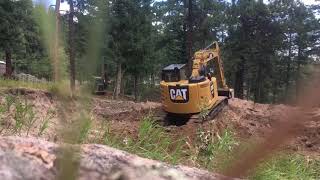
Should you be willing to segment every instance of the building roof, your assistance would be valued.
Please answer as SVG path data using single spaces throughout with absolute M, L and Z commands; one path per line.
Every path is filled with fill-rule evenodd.
M 164 68 L 162 69 L 165 71 L 174 70 L 175 68 L 179 69 L 179 70 L 183 68 L 186 64 L 172 64 L 168 66 L 167 66 Z

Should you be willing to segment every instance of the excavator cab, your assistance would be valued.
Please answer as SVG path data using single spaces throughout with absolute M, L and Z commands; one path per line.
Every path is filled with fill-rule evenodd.
M 172 64 L 168 66 L 164 68 L 163 67 L 162 74 L 162 80 L 166 82 L 178 82 L 186 79 L 186 68 L 185 70 L 186 65 L 184 64 Z

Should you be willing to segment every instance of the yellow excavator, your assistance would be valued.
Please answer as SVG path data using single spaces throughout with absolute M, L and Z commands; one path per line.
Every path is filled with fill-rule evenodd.
M 222 60 L 220 56 L 220 50 L 217 42 L 213 42 L 209 46 L 202 50 L 196 51 L 193 58 L 192 73 L 190 77 L 186 76 L 186 64 L 172 64 L 162 69 L 162 79 L 160 83 L 161 91 L 161 100 L 163 109 L 167 114 L 174 115 L 186 115 L 191 116 L 196 115 L 205 110 L 207 111 L 207 116 L 214 118 L 222 109 L 228 103 L 228 99 L 233 97 L 233 90 L 227 86 L 223 68 Z

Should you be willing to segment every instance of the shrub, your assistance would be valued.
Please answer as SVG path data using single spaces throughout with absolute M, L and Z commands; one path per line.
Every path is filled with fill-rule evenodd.
M 233 150 L 238 144 L 238 142 L 234 136 L 234 133 L 229 129 L 225 129 L 220 135 L 217 133 L 213 133 L 212 130 L 206 131 L 201 129 L 199 130 L 198 131 L 198 136 L 197 140 L 196 145 L 198 149 L 197 162 L 203 167 L 210 170 L 215 169 L 223 169 L 226 165 L 231 159 L 231 156 L 233 152 Z
M 52 110 L 48 110 L 50 111 L 47 111 L 47 114 L 43 120 L 38 133 L 38 136 L 42 136 L 45 130 L 49 127 L 49 123 L 51 119 L 52 119 L 54 114 Z

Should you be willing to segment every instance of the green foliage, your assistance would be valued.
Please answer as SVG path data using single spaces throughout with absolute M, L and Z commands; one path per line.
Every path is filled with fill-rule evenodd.
M 138 100 L 145 101 L 159 101 L 160 99 L 159 94 L 161 93 L 160 90 L 159 86 L 150 86 L 150 84 L 143 84 L 139 86 L 139 90 L 138 95 L 139 96 Z
M 238 145 L 238 141 L 235 138 L 231 130 L 228 129 L 223 132 L 221 136 L 214 136 L 212 132 L 209 131 L 199 130 L 197 137 L 193 144 L 186 143 L 184 137 L 173 137 L 160 126 L 155 123 L 149 115 L 141 120 L 138 130 L 138 135 L 136 138 L 130 137 L 124 137 L 121 135 L 115 135 L 110 129 L 108 124 L 104 124 L 103 128 L 99 131 L 103 130 L 102 140 L 97 141 L 113 147 L 117 148 L 148 158 L 168 162 L 173 164 L 182 163 L 187 163 L 189 158 L 193 163 L 210 170 L 224 168 L 231 159 L 233 148 Z
M 99 130 L 103 133 L 102 135 L 102 139 L 99 139 L 101 140 L 97 142 L 102 142 L 100 143 L 104 144 L 117 148 L 127 150 L 128 146 L 128 143 L 126 142 L 130 142 L 130 146 L 132 141 L 131 139 L 127 139 L 120 136 L 118 136 L 112 133 L 108 123 L 102 123 L 101 129 Z
M 37 24 L 33 15 L 34 8 L 31 0 L 20 0 L 18 1 L 4 0 L 0 2 L 0 51 L 5 52 L 9 57 L 9 62 L 12 61 L 15 72 L 20 72 L 31 73 L 40 77 L 49 78 L 50 66 L 46 60 L 48 59 L 43 44 L 41 43 L 40 36 L 39 27 Z
M 2 113 L 4 113 L 7 109 L 4 105 L 0 105 L 0 115 L 1 117 Z
M 179 159 L 180 154 L 181 142 L 178 141 L 176 142 L 171 138 L 169 134 L 166 134 L 163 128 L 155 124 L 151 117 L 145 117 L 141 122 L 138 131 L 138 140 L 135 144 L 135 150 L 138 154 L 152 159 L 156 159 L 164 161 L 169 161 L 175 163 L 176 160 Z M 170 146 L 174 146 L 172 145 L 177 145 L 175 149 L 171 152 L 170 147 Z
M 33 125 L 36 119 L 35 118 L 35 114 L 34 114 L 32 105 L 30 104 L 25 100 L 26 101 L 16 101 L 15 104 L 15 112 L 13 118 L 15 121 L 14 132 L 20 134 L 23 127 L 26 126 L 27 128 L 27 134 L 28 134 L 30 129 Z
M 12 88 L 23 88 L 36 89 L 49 91 L 54 88 L 54 84 L 50 82 L 45 83 L 29 82 L 16 80 L 6 79 L 0 78 L 0 85 L 1 89 Z
M 302 70 L 305 64 L 311 63 L 315 60 L 312 57 L 317 50 L 315 37 L 319 37 L 319 33 L 312 33 L 313 30 L 319 29 L 320 25 L 314 14 L 301 2 L 293 0 L 284 2 L 276 0 L 266 4 L 261 1 L 250 1 L 246 0 L 234 2 L 230 8 L 230 18 L 228 36 L 225 42 L 224 51 L 226 73 L 230 84 L 234 86 L 236 97 L 252 99 L 257 102 L 284 102 L 290 93 L 288 89 L 291 89 L 294 98 L 299 92 L 298 86 L 302 86 L 301 81 Z M 310 51 L 304 49 L 308 47 Z
M 18 98 L 12 95 L 6 95 L 4 99 L 4 103 L 0 104 L 0 108 L 1 124 L 5 124 L 3 121 L 11 117 L 11 113 L 13 118 L 15 122 L 13 129 L 14 134 L 18 133 L 20 135 L 23 128 L 26 126 L 27 136 L 28 134 L 30 129 L 35 122 L 35 113 L 34 113 L 32 105 L 28 104 L 27 100 L 21 101 L 18 96 Z M 2 127 L 1 132 L 5 129 L 11 127 L 9 126 L 5 127 Z M 2 117 L 4 116 L 5 118 Z
M 15 102 L 16 100 L 15 96 L 10 95 L 6 95 L 5 98 L 5 103 L 6 111 L 9 112 L 11 107 Z
M 207 98 L 205 99 L 204 100 L 200 102 L 199 107 L 200 111 L 199 115 L 203 122 L 204 121 L 205 121 L 210 112 L 209 102 Z
M 201 166 L 206 168 L 209 169 L 221 170 L 222 169 L 228 164 L 232 157 L 232 153 L 234 149 L 238 144 L 238 142 L 235 138 L 233 132 L 229 129 L 224 130 L 221 135 L 221 137 L 218 133 L 214 134 L 211 129 L 211 131 L 207 131 L 199 129 L 198 132 L 197 140 L 195 144 L 195 148 L 197 149 L 196 162 L 198 162 Z
M 3 0 L 0 4 L 0 20 L 1 24 L 0 33 L 0 49 L 12 52 L 13 50 L 18 51 L 22 51 L 26 44 L 27 28 L 28 23 L 31 23 L 27 20 L 29 19 L 32 11 L 32 2 L 28 0 L 15 1 L 7 0 Z
M 108 128 L 105 129 L 104 138 L 104 143 L 136 154 L 147 158 L 169 162 L 175 164 L 181 161 L 185 154 L 182 148 L 184 143 L 183 139 L 175 140 L 170 134 L 166 133 L 164 129 L 155 123 L 151 117 L 148 116 L 143 118 L 139 126 L 138 132 L 138 136 L 135 140 L 128 137 L 125 138 L 113 135 Z
M 29 135 L 30 130 L 36 121 L 37 119 L 35 118 L 35 114 L 33 110 L 32 106 L 29 105 L 27 110 L 27 114 L 28 114 L 25 118 L 27 131 L 27 135 Z
M 83 117 L 85 118 L 81 119 L 80 131 L 78 143 L 82 143 L 88 138 L 89 132 L 91 128 L 91 119 L 87 118 L 89 117 Z
M 280 179 L 284 180 L 297 179 L 318 179 L 320 176 L 320 161 L 316 159 L 311 160 L 310 158 L 309 160 L 304 157 L 300 155 L 279 155 L 274 157 L 269 161 L 259 166 L 254 174 L 249 178 L 251 179 L 262 180 L 276 180 Z
M 43 123 L 41 125 L 39 130 L 38 135 L 40 138 L 42 136 L 44 132 L 49 126 L 50 119 L 49 118 L 45 118 L 47 119 L 44 119 Z
M 8 107 L 6 105 L 0 104 L 0 126 L 2 126 L 4 118 L 6 118 L 4 116 L 5 112 L 8 112 Z
M 52 110 L 50 110 L 46 112 L 48 113 L 47 114 L 43 120 L 41 125 L 39 129 L 38 135 L 39 137 L 42 136 L 45 131 L 49 126 L 50 121 L 53 117 L 54 114 Z

